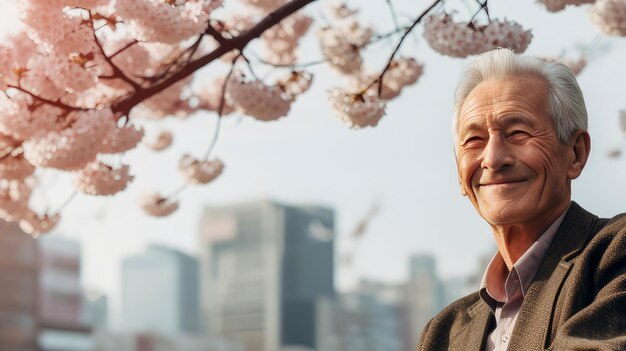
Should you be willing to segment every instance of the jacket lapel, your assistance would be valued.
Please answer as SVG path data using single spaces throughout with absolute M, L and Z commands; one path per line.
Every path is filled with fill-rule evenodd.
M 481 299 L 480 299 L 466 310 L 470 318 L 468 322 L 452 339 L 450 343 L 449 350 L 455 351 L 462 350 L 482 350 L 483 348 L 485 338 L 492 328 L 491 327 L 491 323 L 493 323 L 493 316 L 487 304 Z
M 573 201 L 570 207 L 530 285 L 519 313 L 511 338 L 508 350 L 542 350 L 546 348 L 550 337 L 550 331 L 559 294 L 562 286 L 573 265 L 572 259 L 582 250 L 597 220 L 596 216 L 584 210 Z

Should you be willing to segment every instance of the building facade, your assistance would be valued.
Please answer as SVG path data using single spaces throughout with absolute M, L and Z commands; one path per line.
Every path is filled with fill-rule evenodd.
M 134 332 L 155 332 L 167 335 L 198 332 L 200 320 L 198 270 L 198 263 L 196 259 L 176 250 L 166 247 L 153 245 L 148 247 L 144 252 L 125 258 L 122 263 L 122 287 L 121 304 L 122 328 L 127 331 Z
M 289 347 L 315 348 L 315 300 L 320 296 L 334 296 L 334 246 L 333 242 L 334 214 L 331 209 L 315 206 L 289 206 L 264 200 L 216 208 L 207 208 L 202 220 L 200 232 L 202 249 L 202 299 L 207 318 L 209 333 L 237 341 L 243 344 L 246 351 L 274 351 Z

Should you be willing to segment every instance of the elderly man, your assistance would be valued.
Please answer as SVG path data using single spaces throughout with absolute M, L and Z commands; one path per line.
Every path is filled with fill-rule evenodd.
M 481 55 L 466 70 L 456 91 L 454 115 L 455 152 L 462 194 L 469 198 L 480 216 L 490 224 L 498 250 L 488 266 L 478 291 L 453 303 L 432 319 L 424 329 L 418 350 L 626 350 L 626 216 L 622 215 L 609 219 L 600 219 L 571 201 L 571 181 L 581 174 L 590 153 L 590 137 L 587 131 L 587 114 L 582 94 L 572 72 L 562 64 L 544 62 L 534 58 L 516 56 L 508 49 L 499 49 Z

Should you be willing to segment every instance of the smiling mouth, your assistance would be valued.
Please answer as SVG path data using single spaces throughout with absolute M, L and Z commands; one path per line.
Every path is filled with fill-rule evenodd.
M 498 186 L 511 185 L 521 183 L 526 181 L 524 178 L 523 180 L 519 180 L 503 181 L 497 181 L 486 183 L 481 183 L 478 185 L 482 187 L 487 186 Z

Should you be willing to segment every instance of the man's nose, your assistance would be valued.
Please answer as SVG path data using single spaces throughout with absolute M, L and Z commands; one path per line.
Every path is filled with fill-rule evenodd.
M 483 169 L 500 170 L 514 164 L 514 157 L 512 156 L 511 151 L 503 137 L 497 134 L 490 136 L 483 151 L 481 166 Z

